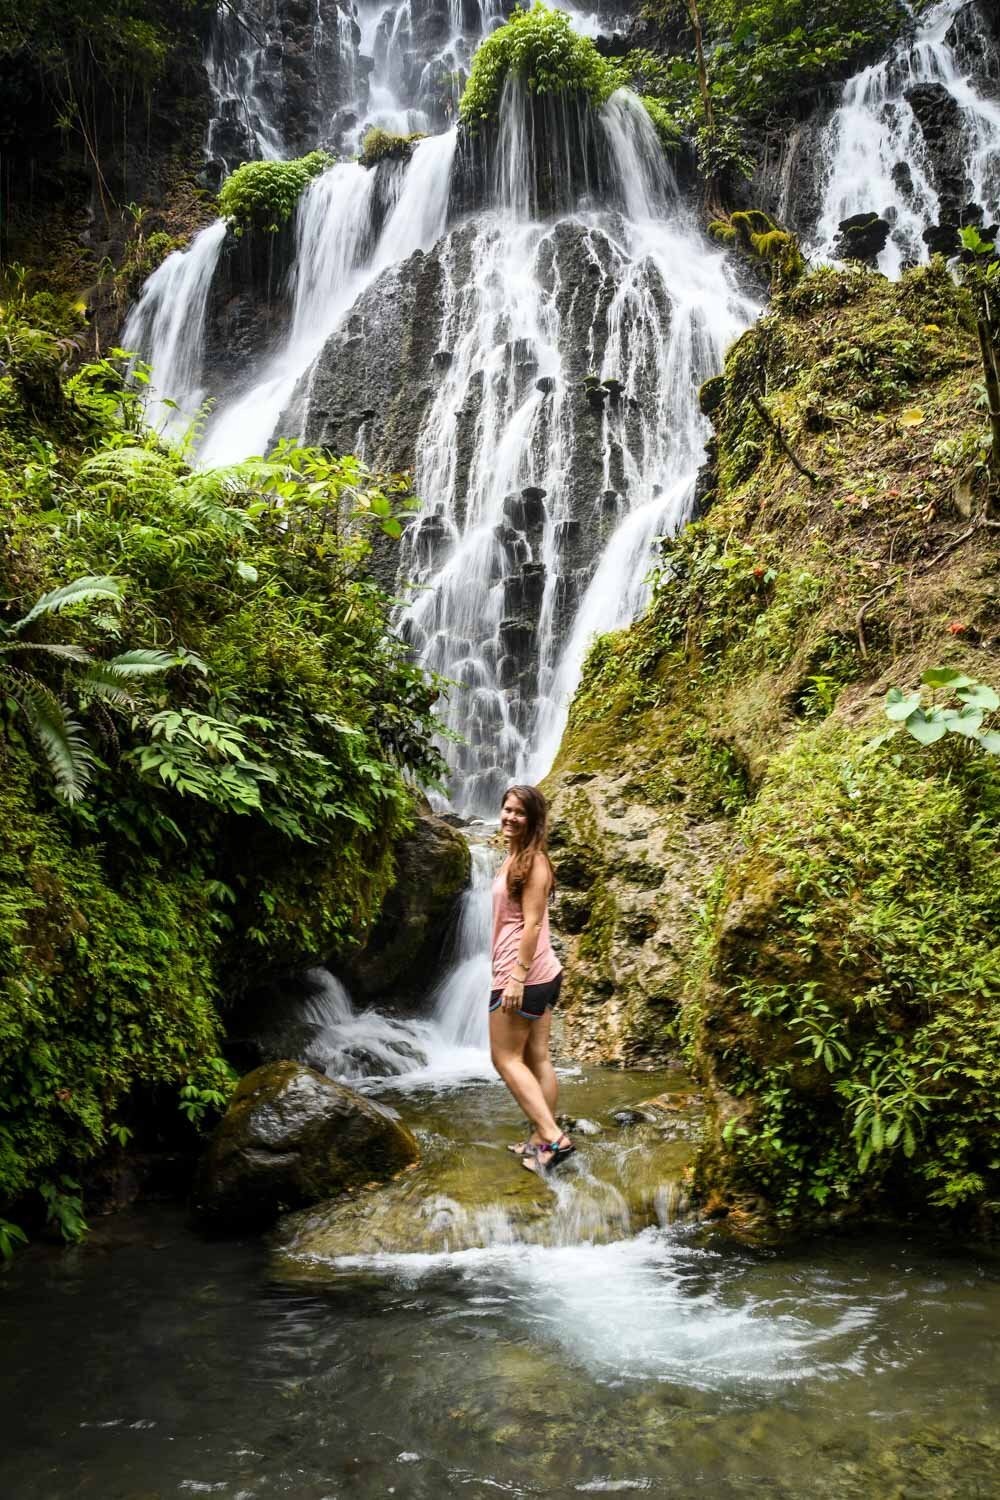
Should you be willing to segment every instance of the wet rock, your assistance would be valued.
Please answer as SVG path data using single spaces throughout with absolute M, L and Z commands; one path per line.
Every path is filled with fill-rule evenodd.
M 966 140 L 962 110 L 948 89 L 942 83 L 922 83 L 908 90 L 905 96 L 918 122 L 924 141 L 931 178 L 940 198 L 943 216 L 953 215 L 970 196 L 971 184 L 965 164 Z
M 299 1064 L 284 1060 L 260 1068 L 241 1080 L 227 1113 L 216 1129 L 199 1164 L 193 1199 L 195 1211 L 204 1224 L 216 1230 L 239 1232 L 267 1227 L 284 1211 L 334 1196 L 347 1188 L 389 1178 L 418 1159 L 420 1150 L 409 1131 L 373 1102 Z
M 381 912 L 360 953 L 341 961 L 339 967 L 355 999 L 371 1002 L 387 999 L 415 1003 L 424 997 L 439 972 L 458 901 L 470 878 L 471 856 L 467 842 L 450 823 L 427 812 L 419 817 L 412 830 L 396 844 L 396 879 L 383 904 Z
M 853 215 L 840 222 L 838 235 L 833 247 L 835 256 L 842 260 L 855 260 L 871 266 L 875 265 L 888 240 L 892 227 L 888 220 L 872 212 Z

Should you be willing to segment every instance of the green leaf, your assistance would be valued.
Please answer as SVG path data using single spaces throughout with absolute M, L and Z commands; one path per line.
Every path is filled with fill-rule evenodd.
M 18 677 L 9 681 L 9 691 L 18 703 L 55 779 L 57 792 L 63 800 L 72 805 L 82 798 L 93 773 L 95 762 L 82 727 L 70 714 L 65 704 L 36 678 Z
M 934 688 L 951 687 L 953 691 L 972 683 L 972 679 L 955 669 L 944 667 L 926 669 L 920 679 L 923 684 Z
M 236 571 L 238 576 L 244 581 L 252 584 L 258 582 L 258 571 L 254 566 L 240 559 L 236 564 Z
M 117 580 L 109 576 L 88 576 L 81 577 L 42 596 L 35 604 L 27 615 L 10 627 L 11 632 L 18 632 L 40 616 L 59 612 L 66 608 L 93 598 L 110 599 L 119 605 L 122 597 L 121 587 Z
M 887 692 L 885 710 L 886 716 L 893 722 L 898 722 L 906 720 L 914 710 L 919 708 L 921 704 L 921 694 L 917 692 L 906 695 L 898 688 L 894 687 Z
M 988 753 L 1000 755 L 1000 733 L 991 730 L 990 732 L 982 733 L 978 736 L 979 742 Z
M 908 733 L 921 744 L 928 745 L 936 742 L 942 738 L 947 731 L 947 724 L 938 719 L 931 719 L 919 708 L 905 720 L 905 727 Z
M 982 711 L 977 709 L 965 709 L 947 721 L 946 727 L 947 731 L 978 739 L 984 715 Z
M 1000 707 L 1000 695 L 991 687 L 985 684 L 974 682 L 966 686 L 956 689 L 957 696 L 966 704 L 984 712 L 992 712 Z

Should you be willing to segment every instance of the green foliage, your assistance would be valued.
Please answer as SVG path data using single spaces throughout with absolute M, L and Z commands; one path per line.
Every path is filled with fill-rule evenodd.
M 409 158 L 415 143 L 426 138 L 426 132 L 416 132 L 409 134 L 396 134 L 385 130 L 377 126 L 373 126 L 368 129 L 362 141 L 360 160 L 364 166 L 373 167 L 383 160 L 390 159 L 405 160 Z
M 928 746 L 938 743 L 949 734 L 958 736 L 960 744 L 970 748 L 975 745 L 992 754 L 1000 754 L 1000 732 L 984 723 L 1000 706 L 1000 697 L 994 689 L 955 669 L 938 667 L 926 670 L 921 677 L 922 688 L 907 692 L 897 687 L 890 688 L 886 696 L 885 713 L 892 727 L 871 742 L 874 747 L 882 744 L 903 730 L 921 745 Z M 925 704 L 923 688 L 930 689 L 931 701 Z
M 491 34 L 477 50 L 460 105 L 460 119 L 471 128 L 497 118 L 504 84 L 510 75 L 519 76 L 533 95 L 574 95 L 598 109 L 618 88 L 634 85 L 665 147 L 674 147 L 680 132 L 666 104 L 656 94 L 659 68 L 652 53 L 638 51 L 621 60 L 604 59 L 591 40 L 575 31 L 569 17 L 537 0 L 531 9 L 516 9 L 506 23 Z
M 437 685 L 413 666 L 388 624 L 392 604 L 365 569 L 373 533 L 397 538 L 412 501 L 408 478 L 374 476 L 358 460 L 281 445 L 268 459 L 200 472 L 140 430 L 141 395 L 129 395 L 114 357 L 61 378 L 59 418 L 43 426 L 10 373 L 0 380 L 0 622 L 0 665 L 9 670 L 0 722 L 0 1202 L 14 1203 L 49 1183 L 52 1221 L 72 1234 L 79 1214 L 63 1176 L 82 1180 L 88 1159 L 148 1127 L 153 1099 L 199 1126 L 224 1104 L 231 1078 L 218 1057 L 221 1004 L 252 978 L 335 955 L 365 933 L 392 877 L 393 845 L 414 814 L 409 780 L 432 782 L 442 766 L 432 742 Z M 75 737 L 59 763 L 47 710 Z M 38 744 L 58 779 L 37 773 Z
M 727 1090 L 748 1105 L 726 1128 L 733 1188 L 765 1193 L 780 1217 L 801 1218 L 813 1207 L 862 1202 L 895 1183 L 898 1207 L 921 1201 L 940 1206 L 982 1201 L 1000 1188 L 1000 1160 L 994 1147 L 999 1120 L 1000 1046 L 993 1017 L 1000 998 L 1000 960 L 992 934 L 1000 912 L 1000 860 L 991 829 L 1000 810 L 1000 769 L 984 758 L 953 763 L 944 774 L 929 774 L 918 746 L 900 755 L 873 755 L 857 737 L 826 727 L 796 742 L 776 763 L 759 797 L 741 817 L 736 833 L 750 854 L 737 861 L 718 894 L 708 942 L 710 982 L 726 990 L 711 1025 L 743 1040 L 716 1055 L 714 1067 Z M 734 930 L 728 914 L 735 895 L 760 911 L 752 940 Z M 699 1018 L 694 1022 L 695 1050 L 704 1043 Z
M 230 221 L 237 236 L 248 230 L 276 233 L 289 221 L 302 194 L 312 180 L 333 165 L 333 158 L 325 151 L 314 151 L 300 158 L 286 161 L 270 160 L 244 163 L 227 178 L 219 192 L 218 203 L 220 215 Z

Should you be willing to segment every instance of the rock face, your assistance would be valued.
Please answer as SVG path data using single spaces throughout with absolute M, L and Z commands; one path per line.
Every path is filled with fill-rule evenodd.
M 470 878 L 471 857 L 468 843 L 452 826 L 429 813 L 420 817 L 413 829 L 396 847 L 397 875 L 383 905 L 382 911 L 362 951 L 337 965 L 356 1000 L 415 1003 L 424 997 L 441 969 L 441 961 L 453 923 L 457 903 Z
M 374 1180 L 385 1180 L 418 1159 L 418 1146 L 409 1131 L 373 1102 L 297 1063 L 282 1061 L 258 1069 L 242 1080 L 199 1165 L 193 1200 L 199 1219 L 214 1229 L 237 1231 L 267 1227 L 282 1211 L 306 1205 Z
M 660 1060 L 676 1050 L 675 1026 L 683 985 L 683 965 L 689 950 L 689 929 L 701 895 L 715 866 L 731 844 L 731 826 L 721 818 L 696 823 L 664 816 L 664 809 L 642 798 L 631 764 L 630 746 L 624 744 L 616 768 L 591 772 L 577 768 L 576 760 L 550 780 L 552 826 L 551 851 L 558 884 L 552 919 L 564 942 L 565 974 L 560 1004 L 568 1050 L 578 1058 L 621 1065 Z

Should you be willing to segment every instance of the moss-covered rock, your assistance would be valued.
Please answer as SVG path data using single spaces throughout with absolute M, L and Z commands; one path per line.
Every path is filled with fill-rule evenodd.
M 354 997 L 366 1000 L 417 1000 L 423 997 L 440 971 L 440 964 L 460 897 L 470 881 L 471 857 L 468 843 L 452 826 L 427 812 L 419 816 L 395 846 L 395 876 L 376 921 L 361 951 L 349 954 L 341 966 Z
M 199 1165 L 193 1203 L 200 1219 L 215 1229 L 238 1230 L 266 1227 L 283 1211 L 331 1197 L 348 1188 L 389 1178 L 419 1158 L 418 1145 L 408 1130 L 378 1105 L 297 1062 L 283 1061 L 262 1067 L 243 1078 Z
M 600 639 L 591 652 L 549 787 L 554 803 L 568 1037 L 584 1054 L 618 1061 L 681 1043 L 708 1086 L 712 1117 L 697 1174 L 702 1199 L 744 1230 L 809 1223 L 846 1213 L 949 1209 L 987 1217 L 998 1188 L 992 1105 L 997 1065 L 990 1030 L 998 983 L 989 934 L 996 921 L 994 856 L 983 832 L 996 821 L 997 764 L 975 744 L 865 746 L 885 724 L 886 689 L 912 686 L 929 666 L 954 665 L 980 681 L 1000 686 L 1000 538 L 987 522 L 983 424 L 971 401 L 978 357 L 968 301 L 938 261 L 893 283 L 862 268 L 815 271 L 775 298 L 773 310 L 731 350 L 724 375 L 704 393 L 715 431 L 706 514 L 666 545 L 650 609 L 630 630 Z

